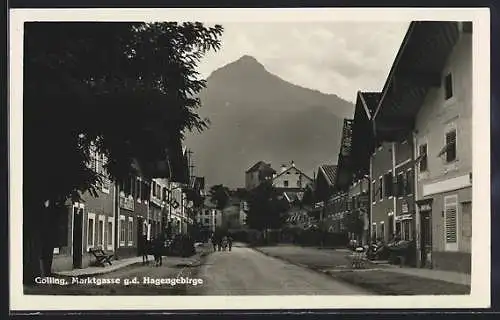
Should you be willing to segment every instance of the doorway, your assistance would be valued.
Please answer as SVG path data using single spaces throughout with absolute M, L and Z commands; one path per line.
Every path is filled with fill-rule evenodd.
M 72 241 L 73 261 L 73 268 L 77 269 L 82 267 L 82 257 L 83 245 L 82 241 L 83 229 L 83 208 L 73 207 L 73 237 Z
M 431 262 L 429 256 L 432 250 L 432 236 L 431 211 L 421 212 L 421 266 L 423 267 L 430 266 Z
M 394 236 L 394 217 L 395 216 L 391 215 L 388 220 L 388 229 L 389 235 L 388 233 L 389 240 L 392 240 Z

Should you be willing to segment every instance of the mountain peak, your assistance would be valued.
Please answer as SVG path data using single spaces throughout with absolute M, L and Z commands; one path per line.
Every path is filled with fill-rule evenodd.
M 257 63 L 259 63 L 260 64 L 256 58 L 252 56 L 246 54 L 242 56 L 236 61 L 248 62 Z
M 258 61 L 255 57 L 248 55 L 244 54 L 246 55 L 241 56 L 240 58 L 232 63 L 233 65 L 237 65 L 245 67 L 254 68 L 264 69 L 264 68 L 263 64 Z
M 213 76 L 218 75 L 234 75 L 238 77 L 242 74 L 252 74 L 267 75 L 267 72 L 263 64 L 258 61 L 255 57 L 245 54 L 238 59 L 223 66 L 213 72 L 209 78 L 213 78 Z

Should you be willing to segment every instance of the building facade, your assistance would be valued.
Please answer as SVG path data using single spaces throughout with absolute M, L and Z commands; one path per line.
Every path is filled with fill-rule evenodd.
M 418 191 L 419 209 L 421 218 L 422 250 L 421 258 L 424 264 L 435 268 L 470 272 L 471 258 L 472 202 L 472 46 L 472 30 L 466 25 L 459 23 L 455 26 L 459 33 L 457 40 L 449 54 L 446 62 L 440 73 L 442 85 L 428 92 L 422 106 L 417 115 L 415 129 L 416 151 L 421 159 L 417 167 L 418 173 Z
M 312 179 L 296 167 L 294 162 L 292 160 L 289 165 L 282 165 L 279 173 L 275 174 L 272 180 L 272 187 L 279 189 L 304 189 L 308 184 L 312 182 Z
M 472 151 L 472 22 L 436 21 L 420 21 L 411 23 L 382 92 L 383 98 L 380 102 L 375 113 L 375 124 L 377 135 L 383 139 L 390 137 L 400 138 L 411 136 L 413 141 L 413 153 L 416 157 L 413 170 L 416 175 L 414 190 L 416 202 L 414 223 L 416 231 L 417 260 L 420 266 L 470 272 L 472 190 Z
M 61 212 L 60 217 L 58 235 L 58 242 L 55 247 L 52 267 L 52 271 L 70 270 L 76 268 L 85 268 L 92 264 L 93 256 L 89 253 L 89 249 L 94 248 L 101 248 L 106 251 L 115 252 L 115 218 L 114 214 L 115 202 L 115 185 L 108 177 L 105 171 L 104 166 L 107 160 L 106 156 L 95 152 L 91 150 L 89 166 L 95 171 L 103 176 L 103 182 L 97 188 L 97 197 L 92 196 L 89 192 L 82 195 L 82 199 L 80 202 L 68 203 L 65 212 Z

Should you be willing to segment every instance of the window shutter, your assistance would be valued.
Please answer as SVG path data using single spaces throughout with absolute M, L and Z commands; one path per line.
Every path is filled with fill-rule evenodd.
M 426 171 L 427 169 L 427 144 L 424 144 L 419 146 L 419 154 L 421 157 L 419 164 L 419 167 L 420 171 Z
M 456 157 L 456 130 L 449 131 L 451 132 L 446 133 L 446 146 L 447 144 L 446 158 L 447 162 L 455 161 Z
M 446 245 L 457 245 L 457 208 L 458 210 L 457 196 L 450 196 L 445 198 L 445 237 Z M 455 248 L 452 246 L 448 246 L 448 249 Z
M 408 170 L 406 173 L 406 193 L 407 195 L 412 194 L 413 188 L 413 172 L 412 170 Z

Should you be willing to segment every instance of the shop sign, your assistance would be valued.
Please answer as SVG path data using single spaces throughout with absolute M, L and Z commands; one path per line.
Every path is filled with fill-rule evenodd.
M 131 197 L 120 197 L 119 202 L 120 208 L 131 211 L 134 211 L 134 199 Z

